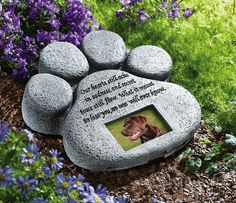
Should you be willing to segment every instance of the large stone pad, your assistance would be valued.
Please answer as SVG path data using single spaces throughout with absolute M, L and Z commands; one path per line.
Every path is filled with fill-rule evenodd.
M 185 89 L 175 84 L 140 78 L 123 71 L 115 70 L 106 70 L 104 71 L 96 72 L 86 77 L 79 83 L 77 93 L 77 98 L 66 119 L 61 132 L 66 152 L 69 158 L 77 165 L 84 168 L 97 171 L 114 170 L 124 169 L 144 164 L 159 157 L 167 157 L 185 145 L 192 137 L 200 122 L 201 116 L 200 106 L 194 97 Z M 151 105 L 156 109 L 169 126 L 171 130 L 167 133 L 126 151 L 121 146 L 105 125 L 105 124 Z

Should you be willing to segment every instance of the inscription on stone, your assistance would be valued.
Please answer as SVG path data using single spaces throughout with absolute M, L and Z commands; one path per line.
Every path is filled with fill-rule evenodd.
M 96 120 L 100 118 L 104 118 L 110 114 L 122 108 L 127 107 L 131 104 L 147 99 L 158 96 L 159 93 L 166 90 L 162 87 L 153 90 L 149 88 L 155 85 L 152 81 L 144 84 L 139 85 L 135 86 L 131 86 L 136 83 L 134 78 L 130 79 L 130 75 L 121 71 L 119 75 L 113 75 L 109 78 L 96 84 L 90 84 L 89 88 L 78 90 L 84 97 L 84 102 L 92 102 L 97 101 L 92 105 L 87 107 L 79 110 L 84 117 L 83 119 L 84 123 L 87 123 Z M 122 101 L 116 105 L 106 108 L 102 111 L 95 114 L 93 114 L 94 110 L 95 110 L 105 105 L 105 106 L 113 102 L 119 99 Z M 120 91 L 117 95 L 113 96 L 109 96 L 109 94 L 116 91 Z M 125 101 L 128 96 L 130 97 L 132 94 L 132 98 Z M 142 93 L 143 90 L 148 90 L 148 92 Z M 104 88 L 101 90 L 102 86 Z

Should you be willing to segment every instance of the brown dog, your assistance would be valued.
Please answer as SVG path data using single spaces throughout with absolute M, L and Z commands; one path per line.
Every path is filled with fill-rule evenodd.
M 160 136 L 164 134 L 166 132 L 164 132 L 159 128 L 149 124 L 148 125 L 147 118 L 143 116 L 132 116 L 125 120 L 124 127 L 124 128 L 121 132 L 124 136 L 128 136 L 128 138 L 130 141 L 134 141 L 140 138 L 142 143 L 143 143 L 152 139 L 158 136 Z

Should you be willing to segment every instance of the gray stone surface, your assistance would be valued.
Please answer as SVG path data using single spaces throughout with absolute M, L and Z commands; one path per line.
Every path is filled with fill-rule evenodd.
M 60 133 L 63 137 L 63 141 L 66 152 L 69 158 L 77 165 L 84 168 L 97 171 L 116 170 L 124 169 L 144 164 L 156 158 L 169 156 L 182 147 L 192 138 L 200 122 L 201 116 L 200 106 L 194 97 L 185 89 L 175 84 L 153 80 L 145 79 L 134 76 L 126 72 L 117 70 L 106 70 L 104 71 L 96 72 L 83 79 L 78 85 L 76 101 L 70 110 L 66 118 Z M 129 150 L 125 151 L 108 129 L 105 124 L 139 110 L 150 105 L 153 105 L 172 129 L 164 135 L 151 140 Z M 109 99 L 111 102 L 106 104 Z
M 89 70 L 89 65 L 87 60 L 83 53 L 74 45 L 70 43 L 64 42 L 55 42 L 46 46 L 42 51 L 40 55 L 39 68 L 39 73 L 48 73 L 53 74 L 62 78 L 70 82 L 77 81 L 77 82 L 82 78 L 88 74 Z
M 26 124 L 32 129 L 39 132 L 47 134 L 58 134 L 59 122 L 62 116 L 70 106 L 73 98 L 73 95 L 71 87 L 66 81 L 56 76 L 49 74 L 37 74 L 30 79 L 25 89 L 23 98 L 22 103 L 22 112 L 23 118 Z
M 130 51 L 130 52 L 126 60 L 125 67 L 127 71 L 136 75 L 139 76 L 147 78 L 159 80 L 163 81 L 167 80 L 170 76 L 172 68 L 172 60 L 168 53 L 163 49 L 156 46 L 148 45 L 143 45 L 145 46 L 140 46 Z
M 126 55 L 127 49 L 123 40 L 119 35 L 113 32 L 103 30 L 101 31 L 94 31 L 85 36 L 84 40 L 83 40 L 81 49 L 86 56 L 90 64 L 90 65 L 99 70 L 104 69 L 116 69 L 120 68 L 126 57 Z

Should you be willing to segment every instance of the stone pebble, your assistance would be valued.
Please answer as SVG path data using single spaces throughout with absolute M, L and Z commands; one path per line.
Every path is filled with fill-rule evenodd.
M 85 36 L 85 37 L 82 43 L 81 49 L 87 58 L 91 66 L 95 68 L 96 70 L 109 69 L 119 69 L 125 60 L 127 55 L 127 49 L 125 44 L 122 38 L 117 34 L 116 33 L 104 30 L 100 30 L 102 31 L 94 31 Z
M 26 124 L 32 129 L 39 132 L 47 134 L 54 134 L 58 132 L 58 120 L 67 110 L 70 106 L 72 102 L 73 98 L 73 92 L 71 86 L 64 80 L 56 76 L 49 74 L 44 73 L 42 74 L 38 74 L 32 77 L 27 84 L 24 93 L 22 103 L 22 112 L 23 118 Z
M 141 77 L 163 81 L 168 80 L 170 76 L 173 64 L 170 55 L 163 49 L 159 47 L 150 45 L 144 45 L 138 47 L 131 50 L 126 60 L 125 67 L 126 70 L 131 73 Z
M 87 75 L 89 71 L 89 65 L 87 60 L 83 53 L 74 45 L 70 43 L 64 42 L 55 42 L 48 45 L 41 51 L 38 70 L 39 68 L 39 73 L 49 73 L 60 77 L 68 81 L 69 82 L 79 81 L 79 80 Z

